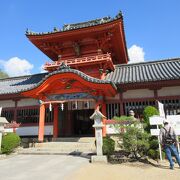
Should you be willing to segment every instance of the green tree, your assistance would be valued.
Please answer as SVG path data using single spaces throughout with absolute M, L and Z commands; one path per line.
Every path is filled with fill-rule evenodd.
M 152 106 L 148 106 L 144 109 L 143 114 L 145 126 L 145 130 L 148 132 L 150 132 L 150 127 L 149 118 L 154 115 L 159 115 L 159 111 L 154 107 Z
M 132 153 L 136 159 L 138 159 L 140 154 L 140 157 L 147 154 L 147 150 L 149 149 L 149 134 L 145 132 L 143 132 L 143 130 L 137 127 L 130 126 L 126 128 L 126 131 L 123 135 L 123 145 L 124 149 L 130 153 Z
M 0 79 L 6 78 L 9 77 L 7 73 L 3 72 L 0 68 Z
M 103 150 L 103 154 L 107 155 L 109 157 L 112 153 L 113 155 L 113 153 L 115 149 L 115 141 L 109 137 L 103 137 L 103 148 L 102 146 Z

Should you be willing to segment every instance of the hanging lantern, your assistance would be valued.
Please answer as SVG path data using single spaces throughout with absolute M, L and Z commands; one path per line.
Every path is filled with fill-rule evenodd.
M 87 109 L 89 109 L 89 102 L 88 101 L 84 103 L 84 107 Z
M 61 108 L 62 112 L 64 109 L 64 105 L 65 104 L 61 103 Z
M 78 108 L 78 104 L 76 100 L 74 103 L 73 101 L 72 107 L 73 109 L 77 109 Z
M 76 100 L 75 105 L 75 109 L 78 109 L 78 104 Z
M 49 111 L 52 111 L 52 104 L 50 102 L 49 107 Z

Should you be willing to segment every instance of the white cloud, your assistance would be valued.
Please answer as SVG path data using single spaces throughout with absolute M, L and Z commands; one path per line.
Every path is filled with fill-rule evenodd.
M 136 45 L 133 45 L 128 49 L 129 61 L 130 59 L 129 63 L 131 63 L 144 62 L 145 61 L 144 57 L 145 53 L 143 49 L 143 48 L 140 47 Z
M 0 63 L 3 68 L 3 69 L 8 75 L 12 77 L 13 76 L 18 76 L 31 74 L 31 70 L 32 70 L 34 66 L 25 59 L 21 59 L 17 57 L 14 57 L 10 58 L 10 59 L 6 61 L 4 60 L 0 60 Z

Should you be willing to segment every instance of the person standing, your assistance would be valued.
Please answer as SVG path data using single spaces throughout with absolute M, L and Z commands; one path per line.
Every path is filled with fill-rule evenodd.
M 180 168 L 180 159 L 176 146 L 177 141 L 177 137 L 173 128 L 169 125 L 169 121 L 167 119 L 162 123 L 164 123 L 164 127 L 160 129 L 160 142 L 164 150 L 168 160 L 170 164 L 170 169 L 174 169 L 174 163 L 172 159 L 172 155 L 174 155 L 179 166 Z

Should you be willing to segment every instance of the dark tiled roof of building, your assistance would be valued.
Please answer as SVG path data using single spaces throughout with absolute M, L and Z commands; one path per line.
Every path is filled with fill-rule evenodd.
M 171 80 L 173 80 L 180 79 L 180 58 L 175 58 L 173 59 L 169 59 L 165 60 L 139 63 L 122 65 L 117 65 L 115 68 L 114 72 L 109 73 L 106 77 L 106 81 L 107 80 L 113 81 L 116 84 L 122 84 L 139 83 L 156 81 Z
M 132 64 L 122 65 L 118 65 L 115 67 L 115 71 L 110 73 L 106 76 L 105 80 L 102 80 L 91 77 L 75 69 L 63 68 L 48 74 L 49 73 L 38 74 L 26 76 L 16 77 L 12 78 L 0 79 L 0 95 L 5 94 L 13 94 L 29 90 L 34 88 L 37 87 L 48 78 L 53 75 L 63 73 L 69 73 L 71 72 L 80 76 L 86 80 L 90 82 L 97 83 L 109 83 L 116 87 L 115 84 L 122 84 L 139 83 L 156 81 L 169 80 L 174 80 L 179 79 L 180 81 L 180 58 L 174 58 L 176 59 L 171 59 L 160 61 L 148 62 Z
M 61 68 L 63 67 L 60 66 L 59 70 L 53 72 L 48 74 L 48 73 L 39 74 L 27 76 L 11 78 L 8 78 L 0 80 L 0 94 L 13 94 L 22 92 L 30 90 L 35 88 L 42 84 L 43 82 L 51 76 L 58 74 L 67 73 L 72 73 L 76 74 L 80 76 L 84 79 L 88 81 L 93 83 L 104 84 L 111 84 L 116 90 L 116 85 L 112 82 L 108 80 L 102 80 L 95 78 L 89 76 L 77 70 L 65 67 Z
M 61 28 L 63 29 L 59 29 L 55 27 L 53 31 L 49 32 L 43 32 L 41 33 L 33 32 L 28 29 L 27 28 L 26 35 L 43 35 L 55 33 L 60 32 L 72 30 L 84 28 L 98 25 L 107 23 L 121 18 L 123 19 L 122 13 L 121 11 L 113 18 L 112 18 L 109 16 L 93 20 L 92 20 L 85 22 L 70 24 L 66 24 Z
M 32 87 L 38 83 L 44 78 L 47 73 L 43 73 L 41 74 L 29 75 L 25 76 L 15 77 L 10 78 L 0 79 L 0 94 L 14 94 L 20 92 L 21 92 L 25 89 Z

